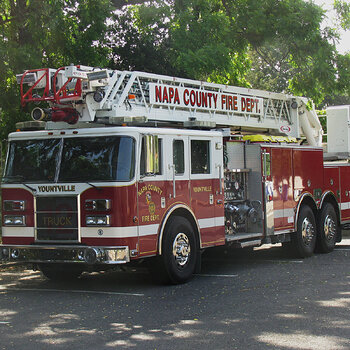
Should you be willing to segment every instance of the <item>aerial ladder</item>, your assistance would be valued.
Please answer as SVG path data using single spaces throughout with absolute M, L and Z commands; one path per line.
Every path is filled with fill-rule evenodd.
M 131 123 L 156 126 L 175 124 L 180 127 L 207 128 L 230 128 L 230 131 L 266 133 L 270 135 L 286 135 L 293 138 L 305 138 L 311 146 L 321 146 L 323 130 L 314 109 L 309 107 L 308 99 L 291 95 L 180 78 L 135 71 L 122 71 L 75 65 L 54 69 L 48 68 L 29 70 L 16 76 L 20 86 L 22 107 L 31 102 L 35 103 L 48 102 L 48 108 L 35 107 L 32 112 L 32 118 L 37 121 L 63 121 L 73 125 L 79 122 L 91 122 L 117 125 Z

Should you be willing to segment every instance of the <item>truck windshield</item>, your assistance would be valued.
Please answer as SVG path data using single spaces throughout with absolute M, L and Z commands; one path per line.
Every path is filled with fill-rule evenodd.
M 75 182 L 98 181 L 129 181 L 134 177 L 135 165 L 135 139 L 125 136 L 106 136 L 104 137 L 83 137 L 43 140 L 25 140 L 11 141 L 10 144 L 8 158 L 3 180 L 4 183 L 16 183 L 23 182 L 28 183 L 51 182 Z
M 32 182 L 53 182 L 55 177 L 56 169 L 60 146 L 60 139 L 51 139 L 49 140 L 23 140 L 10 142 L 8 158 L 3 181 L 7 183 Z

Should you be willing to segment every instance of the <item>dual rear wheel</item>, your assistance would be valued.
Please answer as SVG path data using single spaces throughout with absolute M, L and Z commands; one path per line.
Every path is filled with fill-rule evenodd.
M 338 222 L 336 213 L 334 207 L 329 203 L 325 203 L 316 219 L 314 213 L 310 207 L 305 204 L 301 207 L 297 223 L 297 230 L 294 235 L 293 234 L 291 243 L 294 250 L 298 256 L 303 258 L 311 256 L 315 251 L 322 253 L 327 253 L 332 251 L 335 246 L 338 229 Z
M 326 203 L 323 207 L 320 213 L 318 223 L 318 233 L 316 245 L 316 250 L 322 253 L 327 253 L 333 251 L 337 240 L 337 235 L 339 228 L 337 216 L 334 207 L 330 203 Z

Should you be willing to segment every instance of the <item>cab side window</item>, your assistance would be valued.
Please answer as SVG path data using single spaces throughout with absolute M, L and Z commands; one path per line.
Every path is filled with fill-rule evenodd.
M 184 151 L 184 144 L 183 140 L 174 140 L 173 143 L 173 163 L 175 167 L 175 173 L 176 175 L 180 175 L 184 174 L 185 170 Z
M 202 140 L 191 140 L 191 174 L 209 174 L 210 172 L 210 141 Z
M 145 155 L 146 151 L 145 139 L 143 136 L 141 150 L 140 169 L 140 175 L 142 176 L 146 176 L 146 159 Z M 158 138 L 158 151 L 159 171 L 153 175 L 161 175 L 163 174 L 163 170 L 162 168 L 163 164 L 162 157 L 162 139 Z

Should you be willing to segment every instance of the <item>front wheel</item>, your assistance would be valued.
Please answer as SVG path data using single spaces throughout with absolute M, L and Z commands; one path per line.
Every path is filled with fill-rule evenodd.
M 309 257 L 313 254 L 315 248 L 316 242 L 316 224 L 314 214 L 312 210 L 309 206 L 303 205 L 300 210 L 297 223 L 297 230 L 292 236 L 292 245 L 298 257 L 304 258 Z
M 334 250 L 338 229 L 338 222 L 336 213 L 334 207 L 330 203 L 326 203 L 321 210 L 318 221 L 318 229 L 317 244 L 317 251 L 324 253 L 328 253 Z
M 196 262 L 198 251 L 198 247 L 193 229 L 190 223 L 184 217 L 173 216 L 175 217 L 170 218 L 166 226 L 162 247 L 162 254 L 160 257 L 160 261 L 162 272 L 162 282 L 176 284 L 184 283 L 192 277 L 196 267 Z

